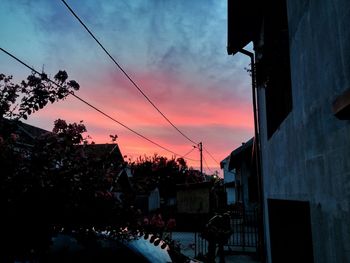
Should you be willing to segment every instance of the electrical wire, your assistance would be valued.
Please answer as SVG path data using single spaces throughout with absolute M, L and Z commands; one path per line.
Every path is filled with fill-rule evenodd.
M 217 161 L 216 160 L 204 146 L 203 148 L 214 161 L 219 165 L 221 164 Z
M 205 157 L 204 159 L 204 155 L 202 155 L 203 160 L 207 168 L 207 171 L 208 169 L 211 174 L 212 172 L 212 171 L 209 167 L 207 163 Z
M 79 22 L 102 49 L 118 68 L 126 77 L 133 85 L 145 98 L 158 112 L 173 128 L 189 141 L 192 143 L 197 144 L 196 142 L 195 142 L 185 134 L 178 128 L 176 127 L 174 123 L 169 120 L 163 113 L 151 100 L 142 90 L 139 86 L 130 76 L 116 60 L 107 50 L 95 36 L 92 32 L 79 17 L 74 11 L 68 4 L 65 0 L 61 0 L 61 1 L 67 8 L 70 12 Z
M 184 155 L 181 157 L 183 158 L 190 154 L 195 148 L 196 150 L 196 148 L 194 145 L 193 148 L 188 152 Z
M 74 97 L 90 107 L 106 117 L 122 126 L 126 129 L 142 138 L 147 141 L 170 153 L 174 154 L 176 156 L 183 156 L 167 148 L 148 138 L 140 133 L 136 131 L 104 112 L 85 100 L 74 94 L 74 92 L 70 91 L 70 94 Z M 0 50 L 15 60 L 29 69 L 33 72 L 41 76 L 43 74 L 39 72 L 12 54 L 0 47 Z M 46 77 L 46 80 L 50 82 L 59 87 L 63 86 L 50 79 Z M 193 161 L 199 161 L 189 158 L 185 158 L 185 159 Z

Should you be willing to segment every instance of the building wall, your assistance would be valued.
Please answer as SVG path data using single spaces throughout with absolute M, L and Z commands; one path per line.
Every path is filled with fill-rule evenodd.
M 332 114 L 332 103 L 338 95 L 350 87 L 350 0 L 305 0 L 301 1 L 287 0 L 288 15 L 293 105 L 292 111 L 271 138 L 267 141 L 264 90 L 260 88 L 259 95 L 259 112 L 261 136 L 263 180 L 264 189 L 265 211 L 267 211 L 267 198 L 306 201 L 310 202 L 314 263 L 350 262 L 350 121 L 339 120 Z M 271 262 L 269 238 L 268 214 L 265 212 L 265 220 L 267 244 L 268 262 Z
M 182 189 L 177 191 L 177 212 L 179 213 L 196 214 L 205 214 L 210 212 L 210 197 L 209 188 L 203 187 L 201 188 L 194 188 Z
M 235 180 L 235 173 L 233 171 L 229 171 L 229 158 L 227 161 L 226 159 L 222 162 L 224 162 L 223 172 L 224 178 L 224 183 L 228 183 L 236 181 Z
M 235 172 L 229 170 L 230 155 L 221 162 L 223 166 L 222 168 L 223 170 L 224 179 L 224 183 L 228 183 L 235 182 Z M 231 186 L 227 187 L 226 186 L 227 203 L 228 205 L 233 204 L 236 202 L 236 191 L 235 187 Z
M 236 203 L 236 191 L 235 187 L 226 187 L 227 201 L 227 205 L 231 205 Z
M 148 199 L 148 205 L 149 211 L 154 211 L 159 208 L 160 208 L 160 196 L 158 188 L 156 188 L 151 192 L 150 193 Z

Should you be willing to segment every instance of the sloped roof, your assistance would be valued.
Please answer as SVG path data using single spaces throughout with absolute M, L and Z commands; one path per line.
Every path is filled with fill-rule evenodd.
M 30 147 L 34 145 L 34 140 L 40 136 L 44 134 L 50 133 L 49 131 L 30 125 L 17 120 L 11 120 L 3 118 L 1 121 L 0 132 L 3 132 L 8 133 L 8 132 L 16 134 L 18 137 L 16 141 L 17 145 L 23 145 L 28 146 Z
M 87 144 L 85 145 L 80 145 L 77 147 L 83 147 L 84 149 L 84 153 L 89 157 L 102 158 L 106 158 L 104 157 L 109 156 L 114 160 L 122 162 L 123 161 L 123 157 L 119 148 L 118 144 Z
M 220 168 L 223 169 L 226 163 L 229 162 L 230 158 L 230 155 L 227 156 L 227 157 L 220 162 Z
M 258 36 L 262 20 L 262 1 L 256 0 L 228 0 L 228 32 L 227 51 L 229 55 L 233 55 L 240 51 L 244 47 L 250 42 L 256 40 Z
M 18 129 L 22 131 L 26 134 L 33 139 L 34 139 L 44 134 L 50 133 L 50 131 L 45 130 L 38 127 L 34 126 L 21 122 L 19 122 L 18 125 Z
M 231 152 L 230 157 L 229 170 L 231 170 L 240 166 L 241 166 L 243 160 L 246 158 L 248 159 L 252 157 L 253 145 L 254 141 L 254 137 L 252 138 L 241 146 L 237 148 L 233 151 Z

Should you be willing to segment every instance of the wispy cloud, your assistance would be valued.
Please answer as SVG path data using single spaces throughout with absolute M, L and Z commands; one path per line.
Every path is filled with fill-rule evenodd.
M 178 127 L 195 140 L 202 140 L 219 162 L 232 150 L 251 137 L 253 124 L 252 120 L 250 78 L 244 68 L 248 66 L 249 60 L 242 56 L 229 57 L 226 52 L 226 2 L 210 0 L 176 1 L 167 0 L 101 1 L 86 0 L 83 4 L 79 1 L 67 1 L 71 6 L 148 96 Z M 60 69 L 66 69 L 71 78 L 76 79 L 81 85 L 81 89 L 77 94 L 124 123 L 152 139 L 180 153 L 185 153 L 193 146 L 165 122 L 115 66 L 66 9 L 60 1 L 3 0 L 0 12 L 1 34 L 0 46 L 9 49 L 39 70 L 44 66 L 48 74 L 54 74 Z M 125 154 L 134 155 L 156 152 L 166 154 L 163 150 L 158 149 L 70 97 L 66 102 L 53 105 L 33 116 L 29 121 L 43 128 L 51 129 L 54 118 L 64 118 L 70 121 L 84 120 L 90 133 L 95 141 L 100 142 L 109 141 L 108 135 L 118 133 L 119 143 Z M 30 72 L 26 70 L 20 71 L 19 66 L 0 54 L 0 71 L 10 74 L 19 73 L 22 78 Z M 207 156 L 208 165 L 219 167 Z

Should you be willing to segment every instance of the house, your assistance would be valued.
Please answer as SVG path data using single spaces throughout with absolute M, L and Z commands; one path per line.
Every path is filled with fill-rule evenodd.
M 136 208 L 141 210 L 143 213 L 147 214 L 155 211 L 160 208 L 161 204 L 161 200 L 160 193 L 159 189 L 156 183 L 152 182 L 152 180 L 148 180 L 147 176 L 143 176 L 139 174 L 138 176 L 134 176 L 134 170 L 129 166 L 124 167 L 124 178 L 129 182 L 130 186 L 129 193 L 133 193 L 133 202 Z
M 350 261 L 350 126 L 350 26 L 350 2 L 346 0 L 314 1 L 272 0 L 268 1 L 248 0 L 228 0 L 228 54 L 234 55 L 240 52 L 249 56 L 253 62 L 252 82 L 255 118 L 256 143 L 255 147 L 259 149 L 259 163 L 258 176 L 261 193 L 260 198 L 263 209 L 263 219 L 265 242 L 266 262 L 325 262 L 330 263 Z M 249 42 L 253 42 L 254 54 L 243 49 Z
M 3 136 L 7 137 L 10 135 L 14 140 L 16 146 L 18 150 L 30 151 L 33 147 L 37 138 L 45 134 L 50 133 L 49 131 L 24 123 L 20 121 L 2 118 L 0 121 L 0 136 L 3 137 Z
M 9 120 L 2 118 L 0 124 L 0 137 L 2 134 L 11 133 L 11 137 L 15 137 L 15 143 L 18 149 L 23 149 L 30 150 L 34 146 L 37 139 L 41 136 L 51 133 L 51 132 L 22 122 L 17 120 Z M 120 164 L 124 161 L 120 150 L 118 144 L 84 144 L 80 145 L 77 145 L 77 149 L 82 150 L 84 155 L 88 158 L 94 158 L 97 160 L 101 160 L 107 158 L 114 161 L 116 163 Z
M 211 210 L 211 190 L 213 186 L 211 182 L 203 182 L 205 183 L 182 184 L 177 186 L 177 191 L 176 195 L 177 203 L 177 209 L 178 213 L 197 214 L 208 214 Z
M 237 148 L 226 158 L 221 162 L 222 167 L 224 167 L 224 176 L 225 186 L 227 194 L 227 200 L 235 200 L 230 204 L 235 204 L 240 203 L 246 208 L 253 208 L 257 206 L 258 202 L 258 190 L 257 188 L 258 186 L 256 170 L 256 162 L 253 151 L 253 146 L 254 138 L 251 139 Z M 230 196 L 231 193 L 234 196 Z
M 122 164 L 124 161 L 123 157 L 119 148 L 118 144 L 114 143 L 110 144 L 107 143 L 103 144 L 97 144 L 93 143 L 95 144 L 88 144 L 78 145 L 77 147 L 82 148 L 85 155 L 85 156 L 89 158 L 93 158 L 97 160 L 102 160 L 107 158 L 107 159 L 112 161 L 117 164 Z
M 188 231 L 201 231 L 203 227 L 207 222 L 211 213 L 216 209 L 217 203 L 217 199 L 214 194 L 214 186 L 213 182 L 203 182 L 201 183 L 179 184 L 176 188 L 176 200 L 177 198 L 176 207 L 176 215 L 177 229 Z
M 135 198 L 135 206 L 145 213 L 153 212 L 160 208 L 160 196 L 158 186 L 154 188 L 147 191 L 137 192 Z
M 224 180 L 224 184 L 227 197 L 227 205 L 232 205 L 236 203 L 237 202 L 236 189 L 235 185 L 236 175 L 234 170 L 229 170 L 230 156 L 229 154 L 225 159 L 220 162 L 220 166 L 223 171 Z

